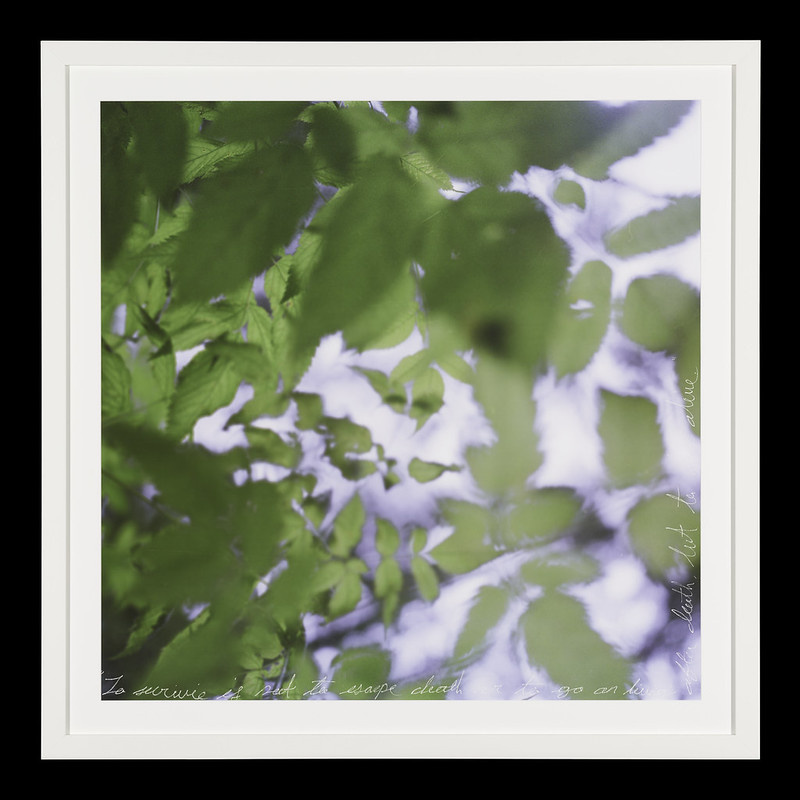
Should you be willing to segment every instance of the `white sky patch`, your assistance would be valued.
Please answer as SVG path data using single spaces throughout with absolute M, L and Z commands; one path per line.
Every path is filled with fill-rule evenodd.
M 662 621 L 666 590 L 654 584 L 648 579 L 641 562 L 630 556 L 608 560 L 605 564 L 603 576 L 591 584 L 573 588 L 570 593 L 584 602 L 592 627 L 610 644 L 617 648 L 623 656 L 631 657 L 644 647 Z

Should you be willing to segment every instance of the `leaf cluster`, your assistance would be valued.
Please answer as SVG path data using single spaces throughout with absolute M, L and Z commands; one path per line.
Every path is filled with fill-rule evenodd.
M 284 699 L 304 697 L 287 676 L 318 679 L 305 624 L 311 616 L 329 624 L 377 620 L 389 631 L 407 602 L 435 602 L 444 584 L 511 553 L 525 554 L 523 567 L 502 587 L 485 587 L 475 598 L 449 667 L 479 657 L 496 626 L 521 597 L 528 605 L 517 621 L 530 659 L 558 682 L 573 682 L 577 652 L 605 681 L 624 682 L 630 667 L 591 628 L 581 603 L 561 590 L 594 579 L 598 565 L 576 545 L 593 521 L 572 489 L 530 489 L 530 478 L 542 463 L 532 396 L 535 378 L 553 368 L 560 379 L 576 375 L 590 364 L 613 323 L 637 346 L 676 358 L 677 375 L 689 377 L 699 355 L 699 300 L 691 288 L 667 275 L 634 280 L 621 305 L 612 301 L 612 271 L 602 259 L 577 265 L 542 202 L 506 188 L 514 173 L 571 166 L 582 182 L 604 180 L 610 165 L 667 132 L 687 112 L 686 104 L 497 103 L 167 102 L 107 102 L 101 112 L 102 237 L 103 611 L 105 665 L 151 685 L 202 687 L 208 695 Z M 327 412 L 323 396 L 301 390 L 300 384 L 323 337 L 336 334 L 356 353 L 399 346 L 416 330 L 425 344 L 390 370 L 360 369 L 383 404 L 411 420 L 418 435 L 447 409 L 447 380 L 469 383 L 496 436 L 492 446 L 472 447 L 461 464 L 415 459 L 401 465 L 365 425 Z M 652 402 L 605 391 L 598 428 L 611 487 L 655 486 L 663 474 L 663 438 Z M 444 502 L 439 521 L 453 532 L 438 544 L 421 525 L 399 527 L 366 507 L 358 489 L 376 476 L 387 493 L 405 479 L 428 485 L 460 472 L 473 477 L 486 502 Z M 678 198 L 666 208 L 607 234 L 608 254 L 623 259 L 679 243 L 697 231 L 698 199 Z M 385 684 L 392 669 L 387 650 L 344 650 L 333 664 L 338 681 L 373 687 Z M 652 552 L 642 510 L 632 522 L 632 543 L 653 574 L 663 579 L 671 567 Z M 235 445 L 214 451 L 197 439 L 198 425 L 217 417 Z M 335 508 L 319 477 L 322 464 L 353 489 L 348 503 Z M 585 207 L 588 201 L 579 181 L 562 182 L 555 202 Z M 273 424 L 279 418 L 293 420 L 289 432 Z M 545 587 L 542 598 L 530 600 L 532 586 Z

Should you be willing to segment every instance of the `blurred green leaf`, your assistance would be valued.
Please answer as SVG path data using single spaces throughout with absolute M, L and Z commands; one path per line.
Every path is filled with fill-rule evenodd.
M 701 198 L 694 196 L 673 198 L 666 207 L 633 219 L 623 227 L 606 235 L 605 242 L 607 249 L 613 254 L 623 258 L 627 258 L 677 245 L 700 231 Z
M 346 567 L 343 561 L 339 560 L 333 560 L 320 565 L 319 569 L 315 572 L 312 583 L 314 592 L 325 592 L 335 587 L 344 577 L 346 573 Z
M 292 398 L 296 404 L 298 416 L 296 426 L 301 430 L 313 430 L 322 421 L 324 413 L 322 399 L 318 394 L 310 393 L 295 392 L 292 396 Z
M 653 481 L 661 475 L 664 447 L 656 405 L 645 397 L 625 396 L 602 390 L 601 395 L 602 409 L 598 430 L 603 443 L 603 457 L 612 484 L 620 488 Z
M 409 474 L 417 481 L 421 483 L 426 483 L 434 480 L 446 472 L 460 471 L 460 467 L 456 466 L 423 461 L 415 457 L 409 464 Z
M 131 376 L 123 358 L 104 345 L 102 349 L 101 366 L 102 416 L 104 420 L 127 412 L 132 407 L 131 394 Z
M 239 159 L 251 153 L 254 149 L 251 141 L 243 142 L 237 141 L 225 143 L 200 137 L 192 137 L 187 144 L 187 153 L 182 176 L 182 182 L 188 184 L 196 180 L 209 178 L 222 169 L 228 168 Z
M 389 694 L 390 655 L 376 647 L 364 647 L 346 650 L 335 658 L 332 663 L 334 669 L 332 689 L 341 699 L 362 700 L 388 699 Z
M 175 296 L 182 302 L 205 301 L 226 293 L 267 268 L 273 255 L 290 242 L 310 208 L 314 198 L 314 188 L 310 166 L 303 152 L 298 147 L 283 145 L 264 149 L 238 162 L 235 168 L 220 173 L 204 184 L 203 192 L 197 198 L 189 227 L 182 236 L 172 269 L 175 276 Z
M 307 106 L 305 102 L 291 101 L 231 101 L 220 104 L 209 130 L 211 135 L 217 140 L 226 142 L 261 141 L 274 142 L 285 138 L 299 115 Z
M 653 496 L 640 501 L 628 514 L 628 533 L 633 549 L 645 565 L 649 573 L 660 581 L 666 581 L 672 575 L 689 572 L 696 573 L 700 563 L 700 513 L 694 495 L 683 496 L 677 490 Z
M 375 595 L 379 598 L 385 598 L 400 591 L 403 584 L 403 575 L 401 567 L 395 559 L 391 557 L 385 557 L 377 566 L 375 572 Z
M 586 197 L 585 192 L 580 183 L 570 180 L 560 180 L 556 186 L 553 193 L 553 199 L 561 205 L 575 205 L 582 209 L 586 208 Z
M 616 131 L 637 112 L 636 106 L 611 107 L 600 103 L 563 101 L 487 101 L 441 102 L 415 102 L 418 112 L 418 138 L 436 165 L 455 177 L 474 180 L 489 185 L 505 184 L 515 171 L 524 174 L 531 165 L 554 170 L 577 159 L 581 154 Z M 636 149 L 651 142 L 655 133 L 643 130 L 641 138 L 631 144 Z
M 457 380 L 468 384 L 472 383 L 475 377 L 473 367 L 459 355 L 455 353 L 438 352 L 436 356 L 436 361 L 439 367 L 450 376 Z
M 160 325 L 169 336 L 175 351 L 189 350 L 205 342 L 241 329 L 247 323 L 249 310 L 253 304 L 252 290 L 249 281 L 240 284 L 224 298 L 212 303 L 199 302 L 170 305 L 160 319 Z
M 428 420 L 441 409 L 444 403 L 444 396 L 445 386 L 441 375 L 436 369 L 429 367 L 415 379 L 412 387 L 411 404 L 409 411 L 410 416 L 417 421 L 417 429 L 423 427 Z
M 398 550 L 400 543 L 400 536 L 396 527 L 390 521 L 383 519 L 378 519 L 376 522 L 375 545 L 377 552 L 384 557 L 392 556 Z
M 425 601 L 430 602 L 436 599 L 439 594 L 439 582 L 435 571 L 431 564 L 422 556 L 414 556 L 411 561 L 411 571 L 420 594 Z
M 342 616 L 354 610 L 362 598 L 362 582 L 359 572 L 347 569 L 334 589 L 328 607 L 330 618 L 336 618 Z
M 134 155 L 146 183 L 153 191 L 156 196 L 162 196 L 179 186 L 183 176 L 183 167 L 187 153 L 188 135 L 187 121 L 179 103 L 161 101 L 159 102 L 134 102 L 125 104 L 125 109 L 129 117 L 133 136 L 132 146 Z
M 491 519 L 488 511 L 480 506 L 461 501 L 452 501 L 447 503 L 444 510 L 445 518 L 454 528 L 453 532 L 443 541 L 431 550 L 430 555 L 444 571 L 453 574 L 465 574 L 495 558 L 499 554 L 489 542 L 489 532 L 491 525 Z
M 136 218 L 140 185 L 138 173 L 127 152 L 133 135 L 130 119 L 121 103 L 104 101 L 100 103 L 101 145 L 101 244 L 104 270 L 109 268 L 113 259 L 117 256 Z
M 442 190 L 453 190 L 453 185 L 449 175 L 429 160 L 425 154 L 417 152 L 409 152 L 401 157 L 401 163 L 407 174 L 415 181 L 431 181 L 436 188 Z
M 509 594 L 504 588 L 493 586 L 482 586 L 470 608 L 467 619 L 455 645 L 454 656 L 458 659 L 473 658 L 482 653 L 488 645 L 487 638 L 499 623 L 509 607 Z
M 410 381 L 413 381 L 422 376 L 429 369 L 432 359 L 432 355 L 429 350 L 423 349 L 404 357 L 394 368 L 389 376 L 392 382 L 399 384 L 405 384 Z
M 403 413 L 406 407 L 407 399 L 405 388 L 391 377 L 380 371 L 358 367 L 356 371 L 363 375 L 369 381 L 370 385 L 388 407 L 398 413 Z
M 208 350 L 204 350 L 196 355 L 183 369 L 179 375 L 176 389 L 170 405 L 167 431 L 180 440 L 191 433 L 197 421 L 202 417 L 207 416 L 230 403 L 233 399 L 242 380 L 242 375 L 233 361 Z
M 548 350 L 549 357 L 555 368 L 559 377 L 579 372 L 590 363 L 605 337 L 611 317 L 611 290 L 612 276 L 610 268 L 601 261 L 592 261 L 583 265 L 570 282 L 565 293 L 559 302 Z
M 113 447 L 139 466 L 142 482 L 150 482 L 158 489 L 160 502 L 167 508 L 194 518 L 216 519 L 222 509 L 227 509 L 232 500 L 231 488 L 225 462 L 197 445 L 177 442 L 163 432 L 139 426 L 118 423 L 104 428 L 104 441 L 109 447 Z
M 538 436 L 534 428 L 536 405 L 532 398 L 533 386 L 532 378 L 514 364 L 509 365 L 501 360 L 483 357 L 478 362 L 475 381 L 475 398 L 481 405 L 496 435 L 496 442 L 488 446 L 470 448 L 467 453 L 467 460 L 476 481 L 485 491 L 499 495 L 520 490 L 532 474 L 542 463 Z
M 311 226 L 324 237 L 318 259 L 302 297 L 301 310 L 295 330 L 295 347 L 301 349 L 325 335 L 341 331 L 349 346 L 359 349 L 372 345 L 389 331 L 413 322 L 416 289 L 409 270 L 419 237 L 419 227 L 429 204 L 419 186 L 410 182 L 397 164 L 381 160 L 374 163 L 336 204 L 331 203 L 324 218 L 316 219 Z M 391 225 L 384 224 L 387 219 L 393 220 Z
M 339 108 L 332 104 L 317 104 L 310 109 L 309 117 L 310 125 L 309 142 L 315 162 L 315 173 L 322 183 L 334 186 L 345 186 L 354 179 L 357 167 L 358 155 L 357 132 L 348 120 L 347 111 Z
M 574 689 L 581 688 L 580 699 L 622 699 L 630 676 L 630 665 L 589 626 L 583 605 L 577 600 L 557 592 L 550 592 L 532 602 L 520 621 L 530 662 L 543 668 L 556 684 Z M 616 687 L 618 691 L 598 694 L 593 692 Z
M 416 555 L 422 552 L 427 543 L 428 535 L 426 529 L 417 527 L 413 530 L 410 538 L 411 550 Z
M 553 540 L 567 533 L 575 523 L 581 507 L 580 500 L 571 489 L 549 488 L 540 488 L 528 493 L 523 500 L 508 512 L 505 533 L 506 544 L 510 547 L 517 547 L 527 542 L 542 543 Z
M 246 430 L 246 434 L 254 460 L 262 460 L 292 469 L 298 466 L 302 456 L 302 451 L 297 443 L 287 443 L 277 432 L 267 429 L 250 427 Z
M 421 262 L 424 274 L 421 284 L 424 305 L 433 325 L 441 316 L 447 320 L 448 337 L 456 330 L 461 338 L 460 344 L 449 341 L 440 345 L 434 337 L 438 327 L 431 327 L 431 346 L 449 351 L 471 349 L 520 364 L 529 370 L 541 364 L 551 332 L 554 302 L 566 281 L 569 255 L 565 245 L 555 233 L 545 212 L 531 199 L 521 194 L 478 188 L 456 202 L 451 202 L 426 223 L 427 236 Z
M 527 583 L 551 589 L 567 585 L 587 583 L 600 575 L 598 562 L 594 558 L 582 553 L 567 553 L 533 558 L 525 563 L 520 570 L 520 575 Z
M 356 493 L 339 512 L 334 522 L 333 532 L 329 544 L 330 552 L 341 557 L 347 557 L 361 540 L 363 529 L 366 519 L 364 508 L 360 496 Z
M 698 292 L 680 279 L 666 274 L 659 274 L 648 277 L 639 278 L 631 282 L 625 295 L 620 323 L 621 331 L 633 341 L 652 351 L 664 351 L 674 354 L 678 354 L 687 338 L 693 336 L 700 323 L 700 302 Z

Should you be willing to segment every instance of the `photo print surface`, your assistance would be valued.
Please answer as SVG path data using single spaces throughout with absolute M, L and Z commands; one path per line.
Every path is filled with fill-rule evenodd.
M 107 102 L 101 103 L 102 319 L 102 659 L 99 691 L 103 700 L 373 700 L 692 701 L 701 697 L 700 668 L 700 103 L 696 101 L 345 101 Z

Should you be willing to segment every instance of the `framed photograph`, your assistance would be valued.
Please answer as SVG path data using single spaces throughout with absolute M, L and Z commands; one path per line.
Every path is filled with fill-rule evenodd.
M 43 266 L 42 759 L 427 758 L 759 759 L 759 472 L 758 440 L 760 41 L 488 42 L 45 42 L 41 42 Z

